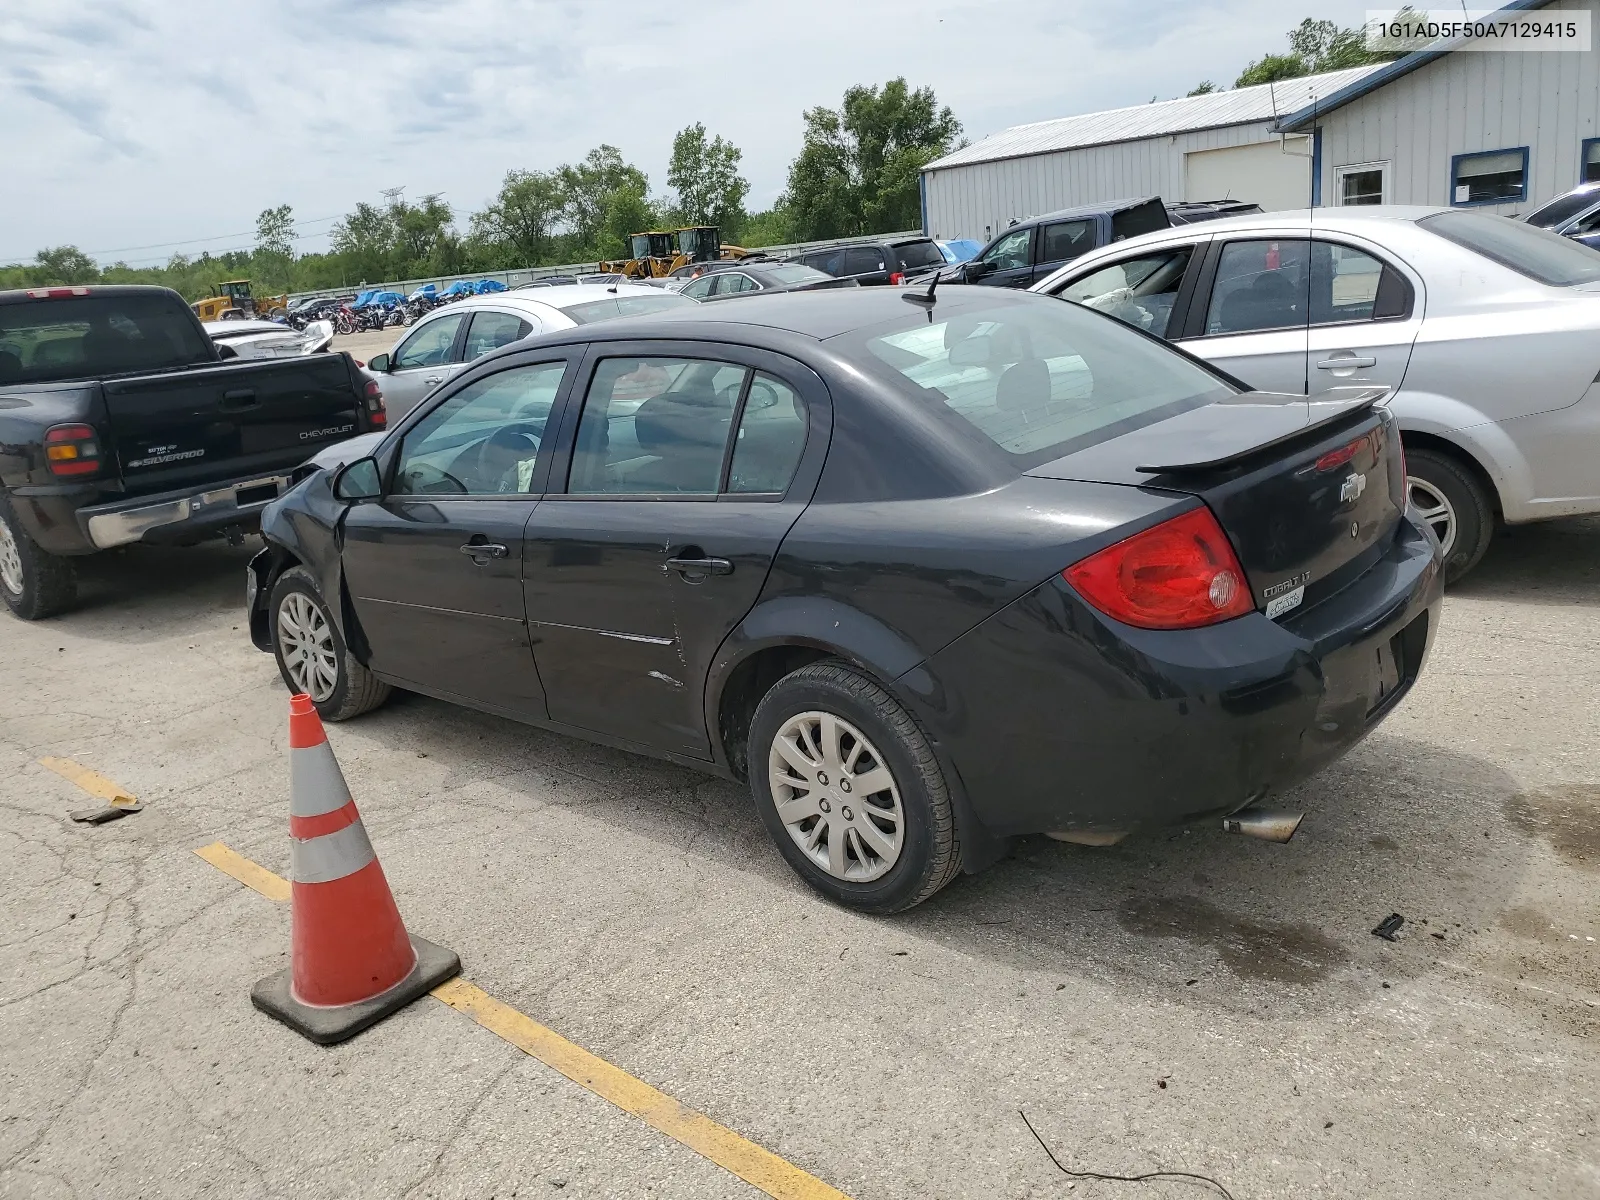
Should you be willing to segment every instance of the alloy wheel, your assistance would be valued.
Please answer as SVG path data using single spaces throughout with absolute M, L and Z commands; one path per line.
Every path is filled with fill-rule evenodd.
M 284 665 L 297 687 L 317 702 L 325 701 L 331 696 L 338 683 L 338 660 L 332 629 L 317 606 L 305 594 L 290 592 L 281 602 L 278 613 L 277 635 Z
M 860 730 L 832 713 L 812 711 L 793 715 L 778 731 L 769 750 L 769 779 L 776 812 L 796 845 L 819 868 L 835 878 L 851 882 L 869 882 L 885 875 L 900 858 L 904 841 L 905 815 L 897 785 L 882 755 Z
M 1455 545 L 1458 524 L 1454 508 L 1447 496 L 1431 482 L 1416 476 L 1407 476 L 1407 493 L 1408 503 L 1418 517 L 1431 528 L 1440 543 L 1443 554 L 1447 559 Z
M 5 517 L 0 516 L 0 585 L 14 596 L 20 596 L 24 588 L 22 560 L 18 542 Z

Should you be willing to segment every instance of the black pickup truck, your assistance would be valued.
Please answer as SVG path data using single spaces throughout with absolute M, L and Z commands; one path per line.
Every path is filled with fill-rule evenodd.
M 297 466 L 322 445 L 384 427 L 387 418 L 380 390 L 345 353 L 324 353 L 289 359 L 232 361 L 233 351 L 215 346 L 181 296 L 166 288 L 141 286 L 92 286 L 0 291 L 0 597 L 17 616 L 32 620 L 62 610 L 75 599 L 74 557 L 136 542 L 188 545 L 216 536 L 238 537 L 257 528 L 261 509 L 289 487 Z

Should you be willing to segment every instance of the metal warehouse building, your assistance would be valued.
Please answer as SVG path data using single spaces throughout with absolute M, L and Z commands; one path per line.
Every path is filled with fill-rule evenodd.
M 1014 220 L 1069 207 L 1131 196 L 1159 195 L 1166 201 L 1244 199 L 1271 210 L 1318 204 L 1382 203 L 1483 206 L 1510 214 L 1524 212 L 1587 179 L 1600 179 L 1600 51 L 1599 47 L 1588 52 L 1417 52 L 1387 64 L 1020 126 L 994 134 L 929 164 L 922 176 L 924 229 L 934 237 L 986 239 Z M 1600 38 L 1600 0 L 1582 0 L 1595 30 Z M 1527 0 L 1510 8 L 1537 9 L 1545 4 Z

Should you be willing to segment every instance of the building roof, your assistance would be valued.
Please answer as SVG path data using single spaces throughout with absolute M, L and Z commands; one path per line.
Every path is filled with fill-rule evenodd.
M 1000 131 L 930 163 L 924 170 L 933 170 L 1274 119 L 1308 106 L 1313 96 L 1330 96 L 1382 68 L 1366 66 L 1265 84 L 1028 124 Z
M 1341 86 L 1334 92 L 1318 92 L 1314 106 L 1307 96 L 1296 109 L 1278 121 L 1275 128 L 1286 132 L 1302 129 L 1312 124 L 1316 118 L 1333 111 L 1451 52 L 1455 47 L 1468 39 L 1456 38 L 1441 43 L 1439 48 L 1416 51 L 1371 70 L 1363 76 Z M 1495 11 L 1502 12 L 1526 11 L 1545 7 L 1552 0 L 1510 0 Z

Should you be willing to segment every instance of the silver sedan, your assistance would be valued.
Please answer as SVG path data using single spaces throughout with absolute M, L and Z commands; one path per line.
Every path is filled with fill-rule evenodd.
M 407 413 L 432 390 L 476 358 L 511 342 L 600 320 L 695 305 L 696 301 L 651 287 L 620 283 L 555 286 L 526 291 L 493 293 L 474 297 L 434 310 L 409 329 L 390 352 L 374 356 L 367 364 L 367 374 L 379 382 L 392 422 Z
M 1314 395 L 1337 386 L 1388 386 L 1406 449 L 1411 503 L 1435 530 L 1445 552 L 1448 579 L 1457 579 L 1480 560 L 1499 520 L 1516 524 L 1600 510 L 1600 251 L 1508 218 L 1459 209 L 1378 206 L 1264 214 L 1184 226 L 1115 243 L 1075 260 L 1030 289 L 1096 308 L 1178 345 L 1261 390 Z

